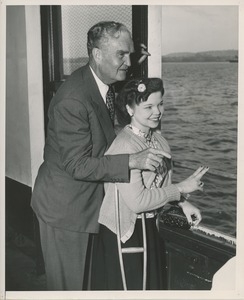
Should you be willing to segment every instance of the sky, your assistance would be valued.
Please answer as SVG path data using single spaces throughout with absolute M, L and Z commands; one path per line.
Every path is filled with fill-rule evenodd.
M 162 15 L 162 55 L 177 52 L 194 52 L 214 50 L 219 50 L 238 49 L 238 11 L 239 7 L 236 5 L 174 5 L 161 5 Z M 90 6 L 83 5 L 78 7 L 70 6 L 63 6 L 62 13 L 63 22 L 65 25 L 63 29 L 63 49 L 64 57 L 86 56 L 87 51 L 86 46 L 82 41 L 86 40 L 87 30 L 99 19 L 114 19 L 125 24 L 131 30 L 131 6 L 118 5 L 114 6 Z M 87 26 L 77 26 L 80 21 L 80 16 L 82 16 L 82 22 Z M 72 41 L 72 46 L 70 43 L 70 38 Z
M 229 6 L 225 5 L 209 6 L 204 5 L 200 6 L 191 6 L 187 5 L 175 6 L 162 6 L 162 55 L 178 52 L 197 52 L 213 50 L 221 50 L 238 49 L 238 6 Z

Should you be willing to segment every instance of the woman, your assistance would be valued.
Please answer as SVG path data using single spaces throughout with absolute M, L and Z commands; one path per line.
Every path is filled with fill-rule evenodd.
M 172 174 L 172 164 L 169 145 L 162 135 L 156 131 L 164 112 L 163 101 L 164 88 L 162 80 L 158 78 L 147 78 L 149 79 L 131 80 L 123 88 L 116 101 L 118 120 L 124 127 L 120 132 L 106 154 L 133 153 L 151 147 L 163 150 L 169 154 L 163 160 L 163 164 L 153 172 L 149 171 L 131 170 L 130 183 L 105 183 L 105 195 L 99 216 L 100 230 L 94 250 L 92 289 L 103 290 L 123 290 L 118 254 L 116 235 L 115 202 L 115 184 L 118 190 L 119 198 L 119 209 L 121 240 L 122 247 L 137 247 L 142 245 L 141 213 L 145 211 L 148 250 L 147 265 L 147 289 L 154 290 L 164 289 L 162 247 L 156 224 L 157 211 L 166 204 L 178 200 L 190 224 L 197 225 L 201 219 L 200 211 L 184 199 L 184 195 L 204 188 L 200 178 L 207 172 L 208 167 L 200 167 L 187 179 L 177 184 L 172 184 L 171 180 Z M 142 279 L 143 261 L 141 252 L 136 254 L 123 254 L 128 290 L 142 290 Z

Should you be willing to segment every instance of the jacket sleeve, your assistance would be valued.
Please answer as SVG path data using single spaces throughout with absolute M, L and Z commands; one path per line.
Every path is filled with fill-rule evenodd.
M 92 156 L 94 133 L 91 133 L 89 119 L 89 113 L 84 105 L 79 101 L 75 99 L 68 99 L 55 106 L 53 114 L 55 126 L 55 133 L 57 138 L 61 160 L 64 170 L 70 174 L 74 179 L 86 181 L 123 182 L 129 182 L 129 154 L 112 155 L 104 156 L 106 144 L 101 139 L 101 148 L 104 147 L 104 150 L 96 157 Z

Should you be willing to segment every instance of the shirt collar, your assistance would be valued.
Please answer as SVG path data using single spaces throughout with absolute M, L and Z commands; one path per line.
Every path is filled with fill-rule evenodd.
M 152 133 L 150 129 L 148 133 L 146 133 L 144 132 L 139 129 L 131 124 L 128 125 L 128 126 L 135 134 L 144 138 L 145 138 L 146 141 L 148 142 L 148 141 L 150 142 L 152 138 Z
M 91 66 L 89 66 L 96 82 L 101 95 L 105 103 L 106 103 L 106 95 L 109 88 L 108 85 L 104 84 L 98 77 L 93 70 Z

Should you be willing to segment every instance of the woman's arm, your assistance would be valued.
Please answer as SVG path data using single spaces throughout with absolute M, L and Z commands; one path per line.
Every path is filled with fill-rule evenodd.
M 166 203 L 177 200 L 180 200 L 180 194 L 179 190 L 175 185 L 171 184 L 166 187 L 149 189 L 151 188 L 146 188 L 143 182 L 142 172 L 139 170 L 131 170 L 130 174 L 131 176 L 130 183 L 116 183 L 121 197 L 126 204 L 133 212 L 138 213 L 144 212 L 156 209 L 165 205 Z

